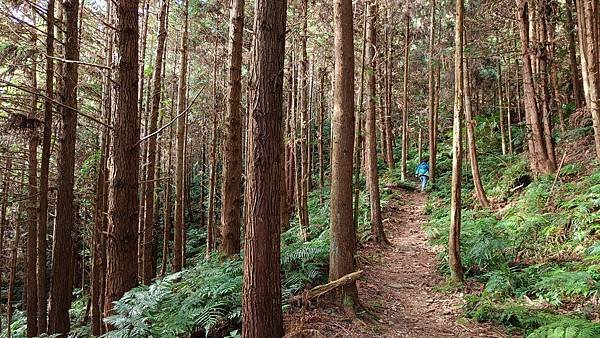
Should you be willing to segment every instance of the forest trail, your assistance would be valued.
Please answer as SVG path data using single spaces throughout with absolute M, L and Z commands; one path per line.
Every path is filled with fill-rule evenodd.
M 367 313 L 353 320 L 337 308 L 322 306 L 304 309 L 304 315 L 300 310 L 287 316 L 285 325 L 297 333 L 287 334 L 291 337 L 399 337 L 422 338 L 449 337 L 509 337 L 498 328 L 486 324 L 472 323 L 460 318 L 462 302 L 461 294 L 457 292 L 444 292 L 437 290 L 445 279 L 436 269 L 437 264 L 436 251 L 429 243 L 421 226 L 427 221 L 424 212 L 427 195 L 395 188 L 390 188 L 394 191 L 384 210 L 384 224 L 390 245 L 382 247 L 369 243 L 359 251 L 359 267 L 366 272 L 358 282 L 361 303 Z

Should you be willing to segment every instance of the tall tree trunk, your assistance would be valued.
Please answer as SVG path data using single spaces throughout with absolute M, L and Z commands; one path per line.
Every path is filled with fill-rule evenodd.
M 172 212 L 172 169 L 173 147 L 174 132 L 173 128 L 169 128 L 167 155 L 168 159 L 164 171 L 166 176 L 168 177 L 163 194 L 164 203 L 163 206 L 163 221 L 164 219 L 163 234 L 162 253 L 161 266 L 159 276 L 164 276 L 167 271 L 167 267 L 170 260 L 169 251 L 171 232 L 173 227 Z M 174 80 L 171 84 L 171 100 L 169 116 L 170 121 L 174 118 L 176 102 L 177 88 L 177 84 Z M 177 59 L 173 69 L 172 77 L 176 79 Z
M 218 109 L 217 86 L 218 48 L 216 37 L 215 39 L 213 52 L 214 50 L 212 83 L 212 90 L 213 110 L 211 118 L 211 141 L 210 145 L 211 149 L 210 158 L 209 198 L 207 231 L 206 250 L 206 258 L 208 259 L 215 245 L 215 218 L 214 213 L 215 205 L 217 158 L 217 153 L 218 125 L 217 121 Z
M 306 240 L 309 223 L 308 206 L 308 192 L 309 170 L 308 153 L 309 149 L 308 134 L 309 125 L 308 108 L 308 89 L 307 80 L 308 66 L 307 49 L 306 51 L 307 39 L 308 0 L 302 0 L 302 9 L 301 13 L 303 22 L 302 25 L 302 35 L 300 39 L 300 46 L 301 50 L 299 91 L 300 93 L 300 146 L 301 163 L 300 172 L 300 186 L 301 190 L 299 207 L 300 220 L 302 231 L 301 230 L 302 237 Z
M 48 187 L 49 165 L 51 149 L 52 123 L 52 116 L 53 104 L 51 98 L 54 97 L 54 34 L 54 15 L 55 5 L 54 0 L 48 0 L 46 20 L 47 25 L 46 38 L 46 49 L 45 90 L 46 98 L 44 101 L 44 126 L 42 140 L 42 147 L 39 188 L 38 211 L 37 248 L 37 285 L 38 307 L 38 333 L 41 334 L 45 333 L 47 328 L 47 286 L 46 282 L 47 270 L 47 238 L 48 228 L 47 224 L 48 212 Z
M 354 151 L 354 162 L 354 211 L 353 215 L 355 234 L 357 234 L 358 230 L 359 205 L 361 186 L 360 182 L 361 164 L 361 158 L 363 155 L 363 141 L 364 137 L 362 132 L 363 126 L 363 115 L 364 111 L 363 107 L 364 93 L 364 83 L 366 59 L 366 31 L 368 18 L 367 15 L 367 3 L 363 7 L 363 22 L 362 35 L 361 58 L 360 81 L 358 98 L 358 102 L 356 107 L 355 128 Z M 358 243 L 358 239 L 356 239 L 357 245 Z
M 242 201 L 241 192 L 242 162 L 242 127 L 241 104 L 241 76 L 243 37 L 244 14 L 244 0 L 232 0 L 230 11 L 229 46 L 229 81 L 227 107 L 225 119 L 225 135 L 223 151 L 223 173 L 221 217 L 222 235 L 222 242 L 221 251 L 227 256 L 239 254 L 240 250 L 241 216 Z
M 405 13 L 405 18 L 404 62 L 403 87 L 403 102 L 402 125 L 402 142 L 401 165 L 401 179 L 404 181 L 407 177 L 407 162 L 409 142 L 408 127 L 408 85 L 409 63 L 410 39 L 410 21 L 411 19 L 409 13 Z
M 466 124 L 466 129 L 468 149 L 468 157 L 471 168 L 471 171 L 477 199 L 481 206 L 485 208 L 489 208 L 489 204 L 481 179 L 479 168 L 475 132 L 475 126 L 476 122 L 473 118 L 472 114 L 471 93 L 471 86 L 470 73 L 467 59 L 465 59 L 463 63 L 463 72 L 464 90 L 463 94 L 464 106 L 464 116 Z
M 145 207 L 144 208 L 144 223 L 142 235 L 143 235 L 142 245 L 143 253 L 143 271 L 142 275 L 143 283 L 149 285 L 154 277 L 155 265 L 154 257 L 155 243 L 155 225 L 154 221 L 155 205 L 155 181 L 157 140 L 157 136 L 155 135 L 148 140 L 148 144 L 146 162 L 146 180 L 144 192 Z M 157 47 L 155 57 L 155 63 L 152 84 L 152 98 L 149 127 L 146 134 L 150 135 L 156 131 L 160 106 L 163 72 L 163 59 L 167 35 L 166 24 L 168 15 L 167 10 L 167 0 L 162 0 L 159 15 L 159 25 L 157 39 Z
M 557 167 L 554 146 L 554 142 L 552 138 L 551 117 L 551 110 L 548 74 L 552 69 L 548 65 L 548 52 L 549 48 L 547 38 L 547 20 L 548 4 L 546 0 L 538 1 L 538 11 L 537 16 L 539 31 L 539 50 L 537 54 L 537 61 L 539 69 L 539 85 L 541 93 L 540 103 L 542 114 L 542 121 L 545 147 L 549 164 L 553 168 Z
M 184 152 L 185 138 L 186 113 L 184 116 L 180 116 L 177 121 L 176 150 L 176 171 L 175 175 L 176 187 L 175 214 L 174 235 L 173 262 L 173 272 L 180 271 L 183 267 L 183 258 L 185 255 L 185 246 L 184 239 L 185 234 L 184 214 L 185 210 L 184 203 L 185 188 L 184 184 L 185 164 Z M 186 95 L 187 91 L 187 75 L 188 53 L 188 20 L 189 0 L 185 0 L 183 13 L 184 29 L 181 42 L 181 49 L 180 72 L 178 90 L 178 104 L 177 111 L 179 115 L 186 109 L 187 101 Z
M 431 0 L 429 38 L 429 49 L 428 72 L 428 119 L 429 153 L 430 179 L 431 183 L 435 182 L 436 176 L 437 152 L 437 140 L 436 136 L 437 124 L 435 124 L 435 81 L 434 76 L 435 74 L 434 57 L 436 17 L 436 0 Z
M 589 81 L 588 56 L 587 54 L 586 27 L 586 23 L 584 9 L 583 0 L 581 1 L 575 1 L 577 16 L 577 29 L 579 44 L 580 54 L 580 58 L 582 73 L 583 90 L 586 108 L 591 106 L 590 98 Z
M 376 100 L 375 72 L 373 71 L 376 66 L 376 33 L 377 15 L 378 7 L 376 2 L 372 2 L 367 7 L 368 15 L 366 39 L 367 41 L 366 54 L 366 58 L 369 62 L 369 66 L 371 70 L 367 74 L 367 109 L 365 125 L 366 141 L 365 139 L 367 186 L 368 184 L 371 210 L 371 232 L 374 241 L 378 243 L 388 243 L 383 228 L 381 213 L 379 185 L 377 162 L 377 147 L 375 119 Z
M 140 58 L 139 76 L 138 97 L 138 109 L 142 117 L 145 114 L 143 102 L 144 91 L 145 69 L 145 61 L 147 46 L 148 24 L 150 13 L 149 8 L 150 0 L 143 0 L 143 10 L 142 14 L 143 22 L 143 29 L 141 37 L 141 49 L 142 47 Z
M 324 122 L 325 114 L 325 88 L 326 68 L 320 68 L 319 95 L 319 101 L 318 124 L 318 150 L 319 172 L 319 187 L 320 191 L 319 200 L 320 205 L 324 205 L 324 195 L 325 183 L 324 174 L 325 170 L 324 165 L 324 128 L 325 120 Z
M 504 111 L 503 103 L 502 80 L 502 70 L 500 61 L 498 61 L 497 70 L 498 75 L 497 82 L 497 86 L 498 90 L 497 95 L 497 100 L 499 116 L 500 135 L 501 139 L 501 145 L 502 155 L 506 155 L 507 153 L 506 133 Z M 466 83 L 466 76 L 464 80 Z M 470 120 L 467 119 L 468 124 Z
M 392 37 L 393 29 L 391 23 L 391 11 L 389 2 L 386 0 L 386 23 L 384 28 L 385 32 L 385 80 L 384 82 L 385 96 L 384 100 L 385 104 L 384 124 L 385 132 L 385 137 L 384 141 L 385 147 L 385 158 L 388 168 L 393 169 L 395 166 L 393 150 L 393 140 L 392 109 L 392 74 L 393 70 L 392 65 Z
M 66 335 L 70 329 L 69 309 L 71 304 L 72 288 L 69 265 L 72 255 L 72 235 L 75 211 L 74 206 L 74 174 L 77 115 L 76 111 L 77 107 L 78 64 L 69 62 L 64 65 L 64 87 L 60 98 L 64 105 L 72 108 L 62 107 L 62 134 L 59 138 L 60 147 L 58 163 L 59 179 L 57 201 L 57 206 L 52 261 L 52 269 L 53 278 L 52 283 L 48 333 Z M 78 0 L 63 1 L 66 17 L 65 60 L 79 60 L 78 29 Z
M 590 103 L 588 106 L 591 112 L 593 124 L 596 155 L 600 159 L 600 73 L 600 66 L 597 36 L 599 34 L 596 26 L 600 25 L 597 14 L 600 9 L 592 3 L 592 0 L 582 0 L 584 9 L 585 25 L 585 30 L 586 52 L 588 72 L 588 79 Z
M 4 253 L 4 248 L 5 236 L 7 229 L 8 224 L 7 221 L 7 206 L 8 200 L 10 175 L 12 168 L 12 157 L 7 157 L 5 161 L 4 173 L 3 177 L 2 186 L 2 197 L 0 201 L 0 253 Z M 10 263 L 5 261 L 3 256 L 0 254 L 0 264 L 3 266 L 10 266 Z M 0 285 L 4 285 L 3 274 L 4 273 L 3 269 L 0 269 Z M 2 290 L 0 290 L 0 300 L 2 297 Z M 2 308 L 0 305 L 0 316 L 2 313 Z M 2 328 L 0 324 L 0 332 L 2 332 Z
M 455 84 L 454 93 L 453 143 L 452 147 L 453 153 L 451 199 L 449 244 L 448 249 L 449 263 L 452 279 L 457 282 L 463 283 L 464 279 L 461 261 L 460 248 L 461 210 L 461 188 L 462 166 L 462 131 L 463 95 L 463 33 L 464 11 L 464 4 L 463 0 L 456 0 L 455 42 L 454 69 Z
M 36 197 L 38 193 L 37 178 L 37 151 L 39 139 L 36 131 L 29 136 L 28 147 L 28 187 L 27 192 L 28 196 L 27 219 L 27 259 L 26 266 L 27 274 L 26 278 L 27 290 L 27 337 L 33 337 L 38 335 L 37 278 L 37 273 L 36 269 L 37 265 L 36 257 L 37 253 L 37 201 Z M 37 91 L 37 59 L 33 58 L 29 76 L 31 80 L 31 86 L 33 91 Z M 29 114 L 30 118 L 37 119 L 37 106 L 38 102 L 36 94 L 31 96 L 31 106 Z M 36 46 L 36 34 L 32 31 L 31 42 L 34 49 Z M 35 25 L 35 11 L 32 16 Z
M 103 315 L 104 303 L 106 264 L 106 239 L 105 234 L 107 230 L 107 214 L 108 187 L 107 183 L 109 179 L 108 157 L 110 149 L 110 132 L 108 128 L 104 127 L 102 131 L 100 149 L 100 158 L 98 166 L 98 174 L 96 186 L 96 198 L 94 230 L 94 236 L 92 240 L 91 294 L 91 324 L 92 334 L 98 336 L 104 333 L 104 325 L 102 321 Z M 111 76 L 113 71 L 105 70 L 103 81 L 102 106 L 103 118 L 106 123 L 110 125 L 113 103 Z M 106 29 L 105 66 L 112 67 L 114 36 L 112 30 Z M 107 5 L 107 22 L 111 23 L 113 17 L 112 8 L 112 4 L 110 1 Z
M 249 151 L 247 180 L 248 207 L 244 246 L 244 280 L 242 304 L 242 318 L 243 336 L 250 338 L 272 338 L 281 337 L 283 333 L 281 302 L 280 263 L 280 235 L 281 215 L 280 211 L 282 194 L 280 181 L 283 174 L 282 144 L 283 140 L 282 114 L 286 11 L 286 1 L 257 0 L 255 10 L 255 21 L 254 28 L 255 36 L 253 60 L 254 70 L 257 77 L 253 87 L 252 108 L 249 129 Z
M 287 144 L 286 171 L 286 194 L 288 209 L 288 220 L 295 209 L 296 193 L 296 149 L 295 138 L 296 126 L 295 121 L 296 99 L 296 87 L 297 83 L 296 72 L 296 68 L 293 49 L 290 54 L 290 96 L 289 109 L 287 119 L 287 134 L 288 140 Z
M 573 91 L 573 97 L 577 108 L 580 108 L 585 101 L 583 94 L 581 81 L 579 77 L 580 72 L 578 68 L 576 51 L 575 34 L 576 26 L 573 19 L 574 6 L 573 4 L 574 0 L 566 0 L 566 16 L 565 29 L 568 43 L 569 59 L 570 72 Z
M 333 131 L 333 143 L 331 183 L 331 236 L 329 274 L 329 281 L 336 280 L 354 271 L 354 258 L 356 237 L 353 219 L 352 185 L 354 131 L 354 65 L 353 16 L 351 0 L 335 0 L 334 5 L 334 49 L 335 53 L 334 86 L 334 108 L 332 125 Z M 345 306 L 353 308 L 358 305 L 358 293 L 355 282 L 344 285 L 338 289 L 338 301 Z
M 14 302 L 14 295 L 15 281 L 17 272 L 18 250 L 20 241 L 21 231 L 21 225 L 20 212 L 19 207 L 17 207 L 16 218 L 13 222 L 15 235 L 14 236 L 10 259 L 10 267 L 7 294 L 7 337 L 10 338 L 12 333 L 11 330 L 12 318 L 14 310 L 13 304 Z
M 530 58 L 529 33 L 529 17 L 530 9 L 528 0 L 516 0 L 518 8 L 518 19 L 519 23 L 522 48 L 522 66 L 523 78 L 525 111 L 528 127 L 530 128 L 529 145 L 530 162 L 532 169 L 535 173 L 550 173 L 555 170 L 547 156 L 545 140 L 544 139 L 544 132 L 537 104 L 533 79 L 532 63 Z
M 137 100 L 138 84 L 138 40 L 139 36 L 138 19 L 138 0 L 120 0 L 117 4 L 117 29 L 118 49 L 116 106 L 112 137 L 110 181 L 109 186 L 106 288 L 104 313 L 107 317 L 112 314 L 113 302 L 121 298 L 123 294 L 138 284 L 137 273 L 137 249 L 138 235 L 137 228 L 138 212 L 139 156 L 140 150 L 137 145 L 140 135 L 140 130 Z
M 512 113 L 513 115 L 512 99 L 510 82 L 511 80 L 510 76 L 511 72 L 511 61 L 509 56 L 507 63 L 507 70 L 505 76 L 505 90 L 507 106 L 507 115 L 506 122 L 507 120 L 506 128 L 507 132 L 508 152 L 511 156 L 513 153 L 513 145 L 512 122 Z M 467 123 L 469 123 L 469 119 L 465 116 Z

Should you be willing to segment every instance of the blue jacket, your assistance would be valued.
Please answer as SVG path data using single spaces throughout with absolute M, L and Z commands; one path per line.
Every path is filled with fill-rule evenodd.
M 421 176 L 425 176 L 429 177 L 429 164 L 426 162 L 421 162 L 416 168 L 415 174 L 420 177 Z

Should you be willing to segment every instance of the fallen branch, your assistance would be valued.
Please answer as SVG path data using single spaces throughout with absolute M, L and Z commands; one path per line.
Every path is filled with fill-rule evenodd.
M 364 270 L 358 270 L 342 277 L 334 281 L 329 282 L 329 283 L 317 286 L 309 290 L 304 294 L 292 297 L 291 301 L 300 301 L 304 299 L 309 300 L 318 297 L 335 289 L 339 287 L 355 281 L 363 274 Z

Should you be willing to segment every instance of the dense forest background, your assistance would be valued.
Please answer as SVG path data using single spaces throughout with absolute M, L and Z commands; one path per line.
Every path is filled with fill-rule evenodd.
M 325 284 L 333 305 L 361 318 L 374 311 L 368 300 L 359 298 L 361 272 L 370 261 L 361 251 L 365 246 L 390 247 L 388 221 L 381 211 L 400 189 L 414 195 L 413 168 L 425 158 L 431 164 L 424 230 L 439 253 L 438 271 L 448 279 L 437 291 L 464 294 L 463 314 L 468 320 L 493 323 L 509 334 L 537 337 L 599 337 L 600 257 L 600 2 L 596 0 L 401 1 L 397 0 L 274 1 L 214 0 L 1 0 L 0 7 L 0 337 L 68 336 L 145 337 L 215 336 L 277 337 L 295 330 L 285 319 L 308 306 L 308 297 Z

